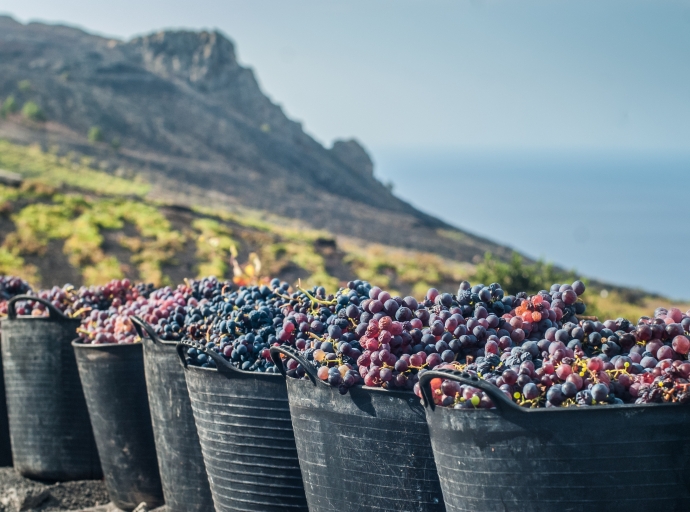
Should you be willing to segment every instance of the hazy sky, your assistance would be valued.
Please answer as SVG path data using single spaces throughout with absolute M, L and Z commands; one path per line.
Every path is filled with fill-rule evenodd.
M 35 20 L 69 23 L 103 34 L 126 38 L 168 27 L 219 28 L 235 41 L 241 62 L 254 68 L 264 91 L 320 141 L 329 145 L 334 138 L 355 136 L 376 153 L 376 148 L 534 148 L 690 150 L 690 2 L 649 0 L 593 1 L 520 0 L 492 1 L 468 0 L 198 0 L 119 0 L 115 2 L 72 0 L 0 0 L 0 11 L 24 21 Z

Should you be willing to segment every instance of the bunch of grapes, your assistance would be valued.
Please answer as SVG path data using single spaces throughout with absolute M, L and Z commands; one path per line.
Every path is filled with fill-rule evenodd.
M 68 284 L 62 287 L 62 288 L 55 286 L 49 290 L 40 290 L 36 295 L 41 298 L 50 301 L 53 306 L 68 316 L 72 316 L 74 310 L 72 306 L 77 296 L 78 291 Z M 18 315 L 43 316 L 48 316 L 48 311 L 45 305 L 36 301 L 27 300 L 27 301 L 18 301 L 15 307 Z M 30 295 L 34 295 L 33 291 Z
M 104 310 L 92 309 L 87 317 L 83 319 L 79 332 L 82 343 L 93 344 L 132 343 L 139 341 L 135 328 L 129 317 L 138 313 L 141 308 L 147 304 L 147 298 L 137 295 L 123 304 L 118 300 L 114 301 L 110 308 Z
M 160 289 L 153 289 L 152 285 L 137 284 L 127 293 L 124 300 L 114 297 L 107 309 L 93 309 L 82 323 L 81 333 L 83 342 L 96 344 L 113 343 L 135 343 L 140 341 L 130 317 L 137 316 L 151 325 L 158 337 L 167 341 L 178 341 L 182 339 L 187 309 L 197 307 L 200 300 L 209 300 L 205 297 L 219 296 L 224 288 L 231 284 L 219 282 L 214 276 L 200 280 L 192 280 L 178 286 L 174 289 L 168 286 Z
M 7 301 L 13 297 L 20 295 L 31 294 L 33 292 L 29 284 L 25 281 L 18 277 L 2 275 L 0 278 L 0 316 L 7 316 Z
M 149 299 L 142 304 L 130 314 L 138 316 L 152 326 L 158 338 L 165 341 L 178 341 L 182 339 L 187 307 L 197 307 L 199 295 L 198 291 L 200 284 L 205 290 L 207 284 L 210 288 L 217 289 L 219 284 L 215 278 L 206 278 L 200 281 L 191 281 L 183 285 L 178 285 L 174 290 L 168 286 L 154 291 L 149 295 Z M 195 289 L 197 293 L 195 298 Z
M 129 317 L 138 313 L 141 307 L 149 302 L 145 295 L 150 293 L 151 285 L 134 284 L 126 280 L 114 280 L 102 287 L 81 288 L 70 306 L 82 320 L 81 325 L 78 331 L 82 343 L 93 344 L 122 343 L 135 343 L 138 339 L 134 326 Z
M 632 398 L 636 398 L 636 403 L 665 402 L 684 402 L 690 399 L 688 392 L 688 385 L 690 381 L 690 363 L 688 359 L 690 352 L 690 310 L 684 314 L 677 308 L 657 308 L 653 318 L 645 317 L 640 318 L 637 325 L 632 327 L 627 320 L 621 319 L 610 321 L 613 325 L 624 325 L 636 342 L 629 354 L 635 374 L 627 388 Z
M 0 301 L 6 301 L 15 296 L 30 293 L 32 292 L 31 286 L 25 281 L 19 277 L 2 275 L 0 278 Z
M 439 367 L 466 371 L 481 378 L 494 385 L 522 407 L 590 406 L 595 405 L 664 402 L 684 402 L 690 399 L 690 363 L 687 356 L 690 351 L 690 311 L 684 314 L 676 308 L 668 310 L 659 308 L 653 318 L 642 317 L 636 326 L 622 318 L 601 322 L 589 320 L 565 323 L 561 328 L 554 327 L 547 329 L 542 340 L 527 340 L 521 344 L 503 351 L 501 355 L 445 365 Z M 479 389 L 443 379 L 433 379 L 431 385 L 435 404 L 460 408 L 493 408 L 492 400 Z
M 580 297 L 585 291 L 585 285 L 580 281 L 575 281 L 572 285 L 564 284 L 554 284 L 549 292 L 543 290 L 529 298 L 525 292 L 518 293 L 513 301 L 513 310 L 509 311 L 503 316 L 517 332 L 515 339 L 523 335 L 528 339 L 536 341 L 543 339 L 545 334 L 549 329 L 561 327 L 565 323 L 578 323 L 577 315 L 582 315 L 586 310 L 586 306 Z M 517 342 L 523 341 L 513 339 Z
M 335 310 L 334 297 L 326 297 L 325 289 L 315 287 L 311 291 L 301 290 L 291 293 L 288 283 L 273 279 L 268 286 L 243 286 L 236 290 L 226 289 L 219 295 L 199 301 L 198 306 L 188 308 L 185 323 L 185 339 L 205 345 L 202 350 L 193 347 L 187 350 L 187 364 L 205 367 L 215 367 L 215 362 L 205 352 L 212 350 L 241 370 L 275 373 L 276 369 L 270 355 L 269 348 L 274 345 L 304 346 L 311 335 L 321 335 Z M 289 366 L 290 375 L 296 376 L 295 369 Z M 305 376 L 302 369 L 299 376 Z
M 421 303 L 411 296 L 403 298 L 359 281 L 353 281 L 335 295 L 339 309 L 323 336 L 313 336 L 306 346 L 297 346 L 317 368 L 317 376 L 345 393 L 349 387 L 358 384 L 389 389 L 414 389 L 421 371 L 445 363 L 483 356 L 488 352 L 497 351 L 502 339 L 509 344 L 512 328 L 507 321 L 496 314 L 511 308 L 515 297 L 506 297 L 501 287 L 497 283 L 472 287 L 466 282 L 462 282 L 457 297 L 431 288 Z M 294 361 L 288 363 L 289 367 L 297 365 Z
M 370 313 L 372 286 L 366 281 L 351 281 L 346 288 L 340 288 L 326 307 L 322 306 L 322 310 L 326 309 L 332 314 L 310 323 L 303 313 L 288 315 L 283 326 L 283 334 L 286 330 L 300 333 L 294 345 L 310 363 L 316 367 L 318 378 L 337 388 L 344 394 L 350 387 L 365 382 L 358 369 L 358 362 L 362 357 L 364 348 L 360 342 L 366 330 L 366 324 L 359 323 L 361 318 L 374 322 L 375 313 Z M 287 360 L 287 375 L 293 377 L 304 377 L 305 369 L 294 360 Z M 373 304 L 373 310 L 381 309 L 377 304 Z M 321 289 L 318 296 L 322 296 L 325 292 Z
M 48 290 L 42 290 L 37 293 L 38 297 L 50 301 L 52 305 L 68 317 L 77 318 L 87 318 L 93 310 L 108 310 L 113 302 L 126 302 L 139 294 L 138 289 L 127 279 L 122 280 L 113 280 L 103 286 L 82 287 L 78 289 L 69 284 L 59 287 L 55 286 Z M 17 315 L 42 316 L 49 316 L 46 306 L 36 301 L 28 300 L 18 302 L 16 306 Z
M 561 328 L 563 319 L 574 319 L 586 309 L 579 296 L 584 292 L 584 284 L 578 281 L 570 285 L 554 285 L 551 293 L 544 291 L 530 297 L 525 293 L 507 297 L 499 283 L 472 286 L 467 282 L 462 282 L 456 296 L 430 289 L 421 304 L 413 297 L 398 297 L 365 283 L 354 281 L 336 294 L 335 300 L 339 308 L 323 334 L 311 334 L 308 341 L 296 345 L 306 359 L 316 366 L 318 377 L 346 394 L 348 388 L 356 384 L 393 389 L 414 389 L 419 395 L 418 380 L 421 372 L 442 365 L 476 368 L 482 373 L 500 365 L 502 356 L 505 360 L 512 350 L 527 340 L 539 339 L 544 332 L 554 332 Z M 304 370 L 294 361 L 288 361 L 288 369 L 301 374 Z
M 66 314 L 83 318 L 90 314 L 91 310 L 108 310 L 112 307 L 120 307 L 121 305 L 136 299 L 140 296 L 140 289 L 145 288 L 134 284 L 127 279 L 121 280 L 112 280 L 104 286 L 81 287 L 78 291 L 74 301 L 65 311 Z

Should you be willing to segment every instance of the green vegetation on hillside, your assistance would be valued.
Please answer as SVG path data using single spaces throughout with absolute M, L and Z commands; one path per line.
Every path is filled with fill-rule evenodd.
M 5 237 L 2 247 L 17 258 L 30 255 L 49 257 L 48 245 L 51 240 L 63 240 L 63 252 L 72 266 L 80 270 L 85 284 L 94 284 L 121 277 L 125 274 L 121 264 L 115 256 L 109 255 L 103 250 L 104 238 L 103 232 L 107 230 L 122 230 L 127 222 L 136 228 L 138 237 L 128 237 L 122 234 L 117 237 L 120 245 L 132 253 L 130 260 L 137 268 L 138 277 L 159 285 L 168 283 L 161 269 L 162 265 L 171 261 L 185 239 L 180 233 L 172 229 L 168 220 L 153 206 L 136 201 L 119 198 L 96 198 L 74 193 L 66 194 L 56 193 L 46 198 L 39 198 L 25 190 L 24 198 L 42 201 L 29 204 L 10 217 L 17 229 Z
M 13 95 L 9 95 L 5 100 L 0 108 L 0 117 L 6 117 L 11 114 L 17 111 L 18 107 L 15 99 Z
M 38 145 L 28 146 L 19 146 L 4 140 L 0 139 L 0 168 L 16 172 L 39 183 L 58 188 L 65 186 L 109 195 L 138 196 L 145 196 L 150 189 L 149 185 L 138 180 L 126 180 L 94 169 L 90 167 L 91 161 L 87 158 L 72 154 L 60 156 L 54 152 L 44 152 Z
M 31 89 L 31 83 L 29 80 L 25 79 L 18 82 L 17 86 L 19 91 L 25 93 L 30 91 Z
M 22 108 L 22 115 L 27 119 L 32 121 L 41 122 L 46 120 L 45 114 L 39 105 L 32 101 L 27 101 Z
M 410 287 L 415 296 L 421 296 L 431 287 L 439 286 L 439 283 L 444 283 L 444 290 L 451 286 L 455 292 L 460 281 L 470 279 L 472 274 L 473 266 L 466 263 L 450 262 L 434 254 L 415 251 L 409 251 L 377 245 L 363 247 L 355 241 L 349 241 L 342 244 L 347 253 L 346 261 L 351 264 L 358 278 L 367 280 L 388 289 L 398 290 L 402 287 Z
M 96 126 L 93 126 L 89 129 L 87 139 L 88 137 L 89 142 L 95 143 L 98 142 L 102 142 L 104 139 L 102 131 L 100 127 Z
M 215 219 L 204 218 L 193 220 L 192 227 L 199 233 L 196 240 L 197 256 L 199 259 L 199 275 L 207 275 L 224 276 L 228 275 L 229 263 L 238 256 L 237 244 L 232 237 L 232 231 Z
M 535 293 L 541 290 L 548 290 L 553 283 L 569 283 L 578 278 L 575 273 L 558 271 L 553 265 L 539 261 L 533 264 L 526 264 L 521 256 L 517 253 L 513 253 L 511 260 L 507 262 L 503 262 L 495 258 L 488 252 L 483 261 L 477 266 L 473 277 L 474 281 L 487 284 L 495 282 L 501 283 L 504 289 L 509 293 L 516 293 L 520 291 L 526 291 L 530 293 Z

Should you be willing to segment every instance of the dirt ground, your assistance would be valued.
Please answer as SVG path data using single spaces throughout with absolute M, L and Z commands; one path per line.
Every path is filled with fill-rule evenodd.
M 41 482 L 25 478 L 20 475 L 11 468 L 0 468 L 0 512 L 46 512 L 71 511 L 94 512 L 121 512 L 115 506 L 111 504 L 103 481 L 81 481 L 58 483 Z M 135 512 L 148 512 L 148 508 L 141 504 Z M 166 507 L 161 507 L 152 512 L 164 512 Z

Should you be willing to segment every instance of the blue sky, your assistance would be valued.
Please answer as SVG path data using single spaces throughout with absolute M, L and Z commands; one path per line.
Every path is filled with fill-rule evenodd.
M 101 2 L 73 0 L 0 0 L 0 10 L 23 21 L 38 20 L 76 25 L 104 34 L 125 38 L 168 27 L 219 28 L 236 42 L 240 60 L 255 69 L 263 89 L 293 118 L 302 121 L 306 130 L 328 146 L 334 138 L 355 136 L 376 153 L 376 149 L 538 149 L 688 151 L 690 135 L 690 1 L 593 1 L 367 0 L 215 0 L 195 2 L 171 0 Z

